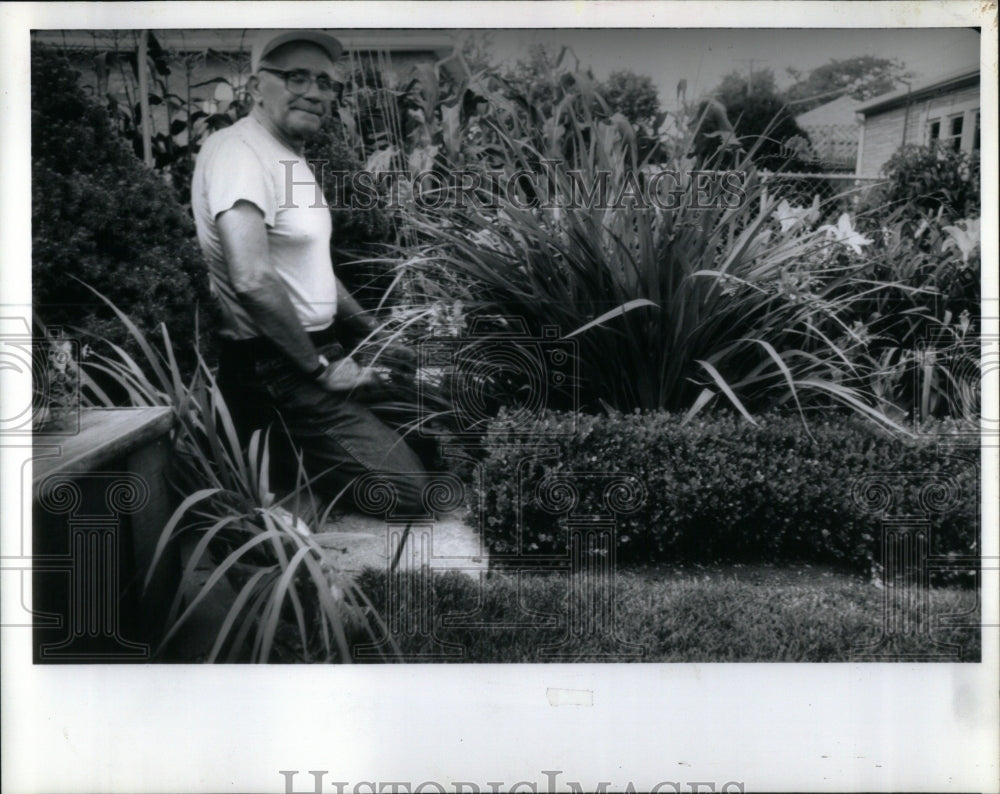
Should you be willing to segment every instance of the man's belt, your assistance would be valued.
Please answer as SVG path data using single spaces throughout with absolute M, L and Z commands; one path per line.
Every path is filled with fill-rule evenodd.
M 307 332 L 316 347 L 339 341 L 335 322 L 325 329 L 319 331 Z
M 251 363 L 255 361 L 283 355 L 267 337 L 252 337 L 247 339 L 235 340 L 225 339 L 221 340 L 221 355 L 233 363 L 242 362 Z M 336 323 L 325 329 L 313 332 L 307 332 L 314 345 L 318 348 L 338 341 Z

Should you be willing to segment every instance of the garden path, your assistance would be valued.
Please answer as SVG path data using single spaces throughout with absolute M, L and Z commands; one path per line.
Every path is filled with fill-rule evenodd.
M 401 569 L 415 568 L 425 564 L 433 571 L 458 570 L 478 580 L 478 572 L 488 570 L 488 553 L 476 530 L 465 522 L 459 513 L 443 516 L 432 523 L 414 522 L 399 564 Z M 346 514 L 329 523 L 324 532 L 315 534 L 316 541 L 333 553 L 333 561 L 343 570 L 356 572 L 369 566 L 386 571 L 391 563 L 389 547 L 396 548 L 395 542 L 390 543 L 390 536 L 400 537 L 406 522 L 394 521 L 389 525 L 382 519 L 356 514 Z

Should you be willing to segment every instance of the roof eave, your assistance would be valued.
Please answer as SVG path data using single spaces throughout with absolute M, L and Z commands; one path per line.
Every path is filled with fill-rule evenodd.
M 912 92 L 903 91 L 888 97 L 874 99 L 856 108 L 855 112 L 865 117 L 874 113 L 882 112 L 944 92 L 977 85 L 980 81 L 979 72 L 962 75 L 924 87 Z

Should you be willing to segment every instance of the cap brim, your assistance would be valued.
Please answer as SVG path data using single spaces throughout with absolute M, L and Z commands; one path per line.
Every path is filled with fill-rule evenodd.
M 285 44 L 292 42 L 307 42 L 317 45 L 327 53 L 332 63 L 336 64 L 343 52 L 343 46 L 340 41 L 331 35 L 315 30 L 289 30 L 291 31 L 268 33 L 262 34 L 253 50 L 251 68 L 254 73 L 258 70 L 261 62 L 272 52 Z

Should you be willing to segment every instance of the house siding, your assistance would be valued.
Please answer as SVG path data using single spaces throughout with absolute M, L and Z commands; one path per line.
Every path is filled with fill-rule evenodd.
M 927 130 L 929 119 L 944 118 L 979 107 L 980 95 L 978 85 L 936 96 L 913 103 L 909 109 L 909 118 L 906 106 L 867 116 L 864 123 L 864 143 L 856 173 L 862 176 L 878 176 L 882 167 L 903 144 L 923 145 L 928 143 Z M 969 149 L 965 142 L 971 133 L 967 123 L 963 138 L 963 149 Z M 906 135 L 904 141 L 904 126 Z
M 240 90 L 245 86 L 249 73 L 251 32 L 234 30 L 220 31 L 200 31 L 186 35 L 182 32 L 155 31 L 166 53 L 170 76 L 153 75 L 166 81 L 166 90 L 190 103 L 190 107 L 210 114 L 226 110 L 233 93 L 224 93 L 213 80 L 224 79 L 232 89 Z M 78 83 L 84 91 L 101 104 L 116 103 L 124 110 L 137 101 L 135 79 L 125 56 L 134 52 L 137 45 L 137 34 L 133 31 L 64 32 L 44 31 L 33 36 L 34 45 L 59 51 L 79 73 Z M 372 49 L 378 42 L 378 38 L 368 34 L 358 40 L 363 49 L 348 49 L 343 62 L 344 69 L 370 61 L 373 65 L 393 73 L 397 81 L 405 80 L 415 65 L 440 61 L 439 41 L 431 35 L 426 39 L 426 48 L 414 46 L 415 38 L 402 50 Z M 166 104 L 154 104 L 149 108 L 154 134 L 167 130 L 173 118 L 184 118 L 183 109 L 168 110 Z M 173 136 L 176 145 L 187 145 L 187 129 Z M 104 53 L 120 53 L 122 57 L 107 62 Z M 153 83 L 151 93 L 160 94 L 160 86 Z
M 864 125 L 864 143 L 859 171 L 861 176 L 878 176 L 882 166 L 904 142 L 902 137 L 906 114 L 905 108 L 897 108 L 882 114 L 867 118 Z

